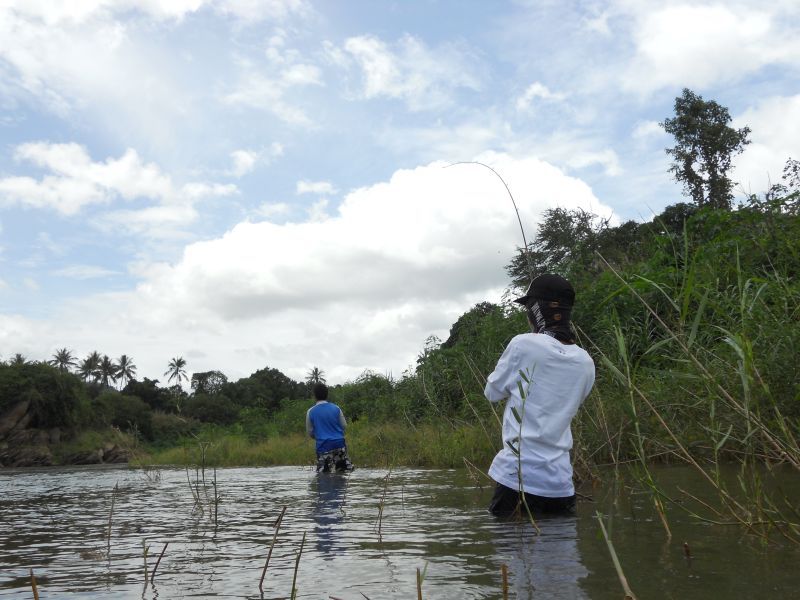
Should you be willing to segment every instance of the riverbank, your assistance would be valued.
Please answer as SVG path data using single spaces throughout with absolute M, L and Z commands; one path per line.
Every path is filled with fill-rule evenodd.
M 449 468 L 464 467 L 467 462 L 486 468 L 499 448 L 500 440 L 499 431 L 494 436 L 481 425 L 462 424 L 457 426 L 423 424 L 416 426 L 388 423 L 373 424 L 366 421 L 358 421 L 348 426 L 347 439 L 349 454 L 357 467 L 391 467 L 395 466 Z M 180 445 L 167 448 L 141 448 L 133 462 L 137 464 L 164 465 L 197 464 L 204 460 L 207 466 L 225 466 L 314 465 L 315 461 L 314 441 L 299 432 L 272 436 L 265 439 L 249 439 L 246 435 L 230 433 L 224 430 L 209 430 L 195 439 L 185 439 Z

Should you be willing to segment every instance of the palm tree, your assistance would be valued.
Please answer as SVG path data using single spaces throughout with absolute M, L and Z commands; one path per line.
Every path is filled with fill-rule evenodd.
M 133 362 L 132 358 L 127 356 L 125 353 L 119 357 L 116 366 L 117 374 L 117 378 L 121 380 L 122 387 L 124 387 L 128 381 L 135 379 L 136 370 L 136 366 Z
M 29 363 L 28 362 L 24 355 L 20 354 L 21 353 L 16 353 L 13 358 L 8 361 L 9 366 L 23 366 Z
M 318 383 L 326 383 L 325 374 L 322 370 L 315 366 L 308 371 L 305 382 L 310 386 L 312 386 Z
M 107 355 L 104 354 L 98 366 L 98 375 L 100 380 L 104 387 L 109 387 L 109 380 L 114 383 L 117 378 L 117 367 Z
M 186 361 L 181 357 L 175 357 L 169 362 L 168 369 L 163 375 L 168 376 L 168 382 L 171 382 L 174 378 L 176 386 L 180 387 L 181 380 L 189 381 L 185 371 Z
M 59 369 L 62 373 L 70 371 L 70 367 L 75 367 L 77 364 L 71 351 L 66 348 L 57 350 L 49 364 Z
M 79 364 L 78 372 L 85 382 L 90 378 L 95 382 L 99 379 L 99 375 L 98 371 L 101 360 L 99 353 L 97 351 L 93 351 Z

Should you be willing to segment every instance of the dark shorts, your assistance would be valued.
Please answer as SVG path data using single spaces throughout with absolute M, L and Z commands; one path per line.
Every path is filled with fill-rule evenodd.
M 333 470 L 340 472 L 353 470 L 354 466 L 349 459 L 346 447 L 334 449 L 327 452 L 317 453 L 317 472 L 329 472 Z
M 556 498 L 546 497 L 528 493 L 524 493 L 525 502 L 532 514 L 572 515 L 576 514 L 576 495 Z M 498 483 L 489 506 L 489 511 L 496 516 L 506 517 L 518 514 L 525 517 L 526 510 L 519 491 L 507 487 Z

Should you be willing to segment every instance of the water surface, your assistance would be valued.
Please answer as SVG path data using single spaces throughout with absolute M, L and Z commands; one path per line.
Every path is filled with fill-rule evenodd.
M 538 535 L 529 523 L 499 522 L 485 511 L 492 489 L 459 470 L 359 469 L 348 476 L 317 475 L 307 468 L 290 467 L 218 469 L 216 474 L 219 502 L 215 522 L 213 474 L 206 470 L 204 487 L 201 474 L 168 468 L 148 473 L 133 468 L 82 468 L 0 471 L 0 598 L 31 598 L 29 568 L 34 568 L 41 598 L 288 598 L 291 594 L 297 554 L 306 535 L 297 573 L 297 597 L 353 599 L 416 598 L 416 570 L 424 571 L 423 598 L 502 598 L 501 565 L 509 567 L 509 598 L 563 598 L 622 599 L 623 592 L 594 515 L 601 510 L 630 586 L 639 598 L 800 598 L 800 551 L 793 547 L 762 544 L 735 527 L 704 524 L 673 508 L 668 514 L 673 537 L 668 540 L 647 493 L 636 493 L 624 480 L 582 491 L 595 500 L 579 502 L 578 517 L 540 519 Z M 689 470 L 675 467 L 658 471 L 659 479 L 688 488 L 698 484 Z M 273 525 L 283 507 L 287 507 L 260 594 L 258 584 L 275 529 Z M 147 562 L 150 573 L 165 542 L 170 542 L 152 585 L 145 582 L 143 544 L 149 547 Z M 107 536 L 112 494 L 114 499 L 110 541 Z M 692 558 L 686 559 L 683 542 L 689 545 Z

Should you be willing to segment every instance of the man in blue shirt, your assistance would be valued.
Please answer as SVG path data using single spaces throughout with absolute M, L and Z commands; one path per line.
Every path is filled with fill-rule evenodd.
M 328 401 L 328 387 L 322 383 L 316 383 L 313 388 L 313 393 L 317 403 L 306 412 L 306 430 L 309 436 L 316 440 L 317 472 L 330 472 L 333 468 L 338 472 L 348 471 L 354 468 L 347 454 L 344 432 L 346 425 L 346 420 L 340 407 Z

